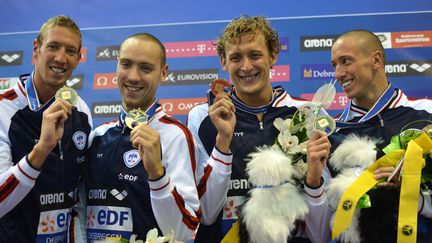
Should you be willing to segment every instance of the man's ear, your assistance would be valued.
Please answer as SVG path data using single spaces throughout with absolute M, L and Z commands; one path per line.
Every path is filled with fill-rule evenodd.
M 227 71 L 226 63 L 226 59 L 222 54 L 219 58 L 221 66 L 224 71 Z
M 384 65 L 384 57 L 382 52 L 380 51 L 375 51 L 373 54 L 373 66 L 377 69 L 382 66 Z
M 272 51 L 274 52 L 270 53 L 271 61 L 271 66 L 274 66 L 276 64 L 278 57 L 278 53 L 276 51 Z
M 33 42 L 32 60 L 32 63 L 35 63 L 38 57 L 39 49 L 40 48 L 38 44 L 38 43 L 36 38 Z
M 168 70 L 169 68 L 168 64 L 166 64 L 162 67 L 161 72 L 161 79 L 160 81 L 162 82 L 166 80 L 168 74 Z

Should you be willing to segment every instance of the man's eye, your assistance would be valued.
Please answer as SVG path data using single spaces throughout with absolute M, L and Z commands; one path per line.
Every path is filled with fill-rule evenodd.
M 240 57 L 236 56 L 232 56 L 231 58 L 230 56 L 230 61 L 236 62 L 240 60 Z

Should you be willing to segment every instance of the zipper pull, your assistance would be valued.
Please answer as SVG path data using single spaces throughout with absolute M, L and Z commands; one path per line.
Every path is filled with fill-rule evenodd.
M 380 125 L 383 129 L 384 125 L 384 122 L 381 115 L 379 114 L 377 114 L 377 118 L 378 116 L 380 123 Z
M 60 160 L 63 161 L 63 153 L 61 145 L 61 141 L 59 141 L 59 150 Z
M 265 114 L 261 113 L 260 113 L 256 114 L 256 115 L 259 122 L 260 131 L 261 130 L 263 130 L 263 121 L 262 123 L 263 119 L 263 115 Z

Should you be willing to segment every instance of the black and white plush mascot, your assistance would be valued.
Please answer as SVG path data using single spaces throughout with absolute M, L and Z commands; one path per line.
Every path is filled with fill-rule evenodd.
M 345 191 L 363 172 L 367 168 L 375 162 L 377 158 L 377 150 L 376 145 L 381 141 L 365 137 L 359 137 L 355 135 L 348 135 L 336 149 L 330 157 L 329 162 L 333 169 L 339 173 L 336 177 L 331 180 L 328 187 L 327 192 L 329 203 L 332 213 L 331 225 L 333 226 L 334 215 L 339 203 L 340 199 Z M 343 242 L 357 243 L 362 241 L 359 229 L 359 225 L 360 209 L 356 209 L 350 226 L 337 237 L 338 241 Z
M 246 168 L 252 188 L 250 191 L 247 199 L 240 209 L 240 224 L 239 237 L 241 243 L 245 243 L 249 242 L 256 243 L 279 243 L 286 242 L 291 236 L 291 232 L 296 228 L 295 224 L 297 220 L 304 220 L 309 210 L 302 191 L 296 182 L 295 178 L 301 177 L 298 170 L 291 163 L 291 158 L 284 153 L 279 148 L 271 147 L 265 147 L 250 155 L 251 159 L 248 163 Z

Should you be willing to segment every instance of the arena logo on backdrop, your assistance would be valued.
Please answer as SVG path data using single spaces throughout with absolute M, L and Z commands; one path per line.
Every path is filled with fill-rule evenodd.
M 93 85 L 93 89 L 117 89 L 118 87 L 117 77 L 115 72 L 113 73 L 96 73 L 94 74 Z
M 12 78 L 5 77 L 7 78 L 0 78 L 0 90 L 7 89 L 11 87 L 16 84 L 19 80 L 19 78 L 15 77 L 10 77 Z
M 117 58 L 119 55 L 119 51 L 120 45 L 116 45 L 114 46 L 107 46 L 97 47 L 96 54 L 96 61 L 108 61 L 117 60 Z
M 12 66 L 21 65 L 23 60 L 23 51 L 3 51 L 1 52 L 0 53 L 0 66 Z
M 180 42 L 169 42 L 163 43 L 166 50 L 166 54 L 167 58 L 191 57 L 204 56 L 217 56 L 216 46 L 217 40 L 205 40 L 203 41 Z
M 404 61 L 390 61 L 386 62 L 385 69 L 386 72 L 388 76 L 398 77 L 399 76 L 432 76 L 432 60 L 408 60 Z
M 335 71 L 331 64 L 304 64 L 306 65 L 301 65 L 301 74 L 302 80 L 328 80 L 335 79 Z
M 207 98 L 203 97 L 198 97 L 200 98 L 186 98 L 164 99 L 160 99 L 159 101 L 161 105 L 164 112 L 170 115 L 187 115 L 188 113 L 194 106 L 207 102 Z
M 349 100 L 343 92 L 337 92 L 335 98 L 333 101 L 332 105 L 328 108 L 325 110 L 340 110 L 344 109 L 347 104 L 348 104 Z M 304 93 L 299 96 L 303 99 L 308 100 L 312 100 L 314 93 Z
M 290 81 L 290 65 L 275 65 L 277 66 L 273 66 L 270 72 L 270 76 L 271 82 L 286 82 Z
M 93 117 L 117 117 L 120 113 L 122 108 L 121 101 L 113 101 L 109 102 L 96 102 L 92 103 L 92 105 L 91 112 Z
M 207 69 L 185 70 L 178 70 L 170 71 L 168 74 L 166 79 L 162 82 L 161 81 L 161 85 L 179 85 L 202 84 L 210 84 L 211 82 L 219 77 L 219 70 L 215 68 L 216 69 Z
M 66 85 L 69 87 L 73 87 L 75 89 L 82 89 L 83 85 L 82 84 L 84 79 L 84 75 L 80 74 L 81 75 L 74 75 L 69 78 L 66 82 Z
M 327 36 L 301 36 L 300 39 L 300 47 L 301 51 L 317 51 L 330 50 L 332 46 L 334 41 L 337 37 L 337 35 L 329 35 Z

